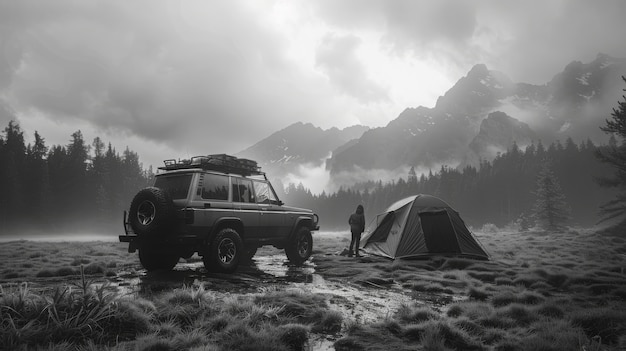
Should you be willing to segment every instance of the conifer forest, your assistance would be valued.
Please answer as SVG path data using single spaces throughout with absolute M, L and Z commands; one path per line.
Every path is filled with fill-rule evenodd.
M 331 194 L 314 195 L 302 186 L 291 184 L 286 189 L 286 199 L 295 205 L 311 208 L 319 214 L 323 225 L 329 228 L 341 229 L 347 225 L 347 218 L 359 203 L 365 205 L 366 221 L 370 223 L 392 203 L 407 196 L 418 194 L 429 194 L 439 197 L 460 213 L 467 224 L 476 228 L 490 223 L 500 227 L 508 225 L 533 226 L 542 220 L 535 215 L 537 202 L 545 197 L 545 191 L 555 191 L 553 187 L 546 188 L 539 185 L 542 168 L 548 164 L 560 189 L 559 206 L 564 208 L 562 225 L 593 226 L 600 220 L 599 207 L 614 196 L 614 190 L 602 187 L 596 182 L 596 178 L 605 176 L 611 172 L 611 168 L 596 158 L 597 151 L 610 146 L 598 146 L 588 140 L 579 144 L 568 138 L 565 143 L 555 142 L 545 146 L 540 142 L 530 145 L 523 150 L 515 145 L 492 161 L 482 161 L 478 167 L 469 166 L 460 169 L 443 166 L 439 169 L 419 176 L 410 171 L 407 176 L 388 183 L 372 182 L 358 184 L 351 188 L 343 189 Z M 611 139 L 610 144 L 616 144 L 615 139 Z
M 443 199 L 459 212 L 468 225 L 475 227 L 493 224 L 499 227 L 513 225 L 524 227 L 533 226 L 546 219 L 537 216 L 538 208 L 546 206 L 545 199 L 555 194 L 558 221 L 549 225 L 595 225 L 599 220 L 599 207 L 613 198 L 614 190 L 600 186 L 597 180 L 610 174 L 611 168 L 600 161 L 597 155 L 603 148 L 615 147 L 616 141 L 613 137 L 607 145 L 599 146 L 588 140 L 578 143 L 569 138 L 563 142 L 557 141 L 545 146 L 541 141 L 521 149 L 517 144 L 491 161 L 482 161 L 480 165 L 455 168 L 444 166 L 429 173 L 417 175 L 412 167 L 406 176 L 390 182 L 365 182 L 330 193 L 313 194 L 301 184 L 288 184 L 284 186 L 276 179 L 278 175 L 267 175 L 273 182 L 280 198 L 287 204 L 312 209 L 320 215 L 323 230 L 343 230 L 347 225 L 347 219 L 359 203 L 365 206 L 367 224 L 375 222 L 376 216 L 397 200 L 416 194 L 431 194 Z M 138 190 L 151 184 L 154 176 L 152 168 L 144 169 L 138 154 L 127 148 L 120 154 L 114 146 L 97 137 L 89 144 L 85 141 L 80 131 L 73 132 L 67 145 L 46 146 L 44 135 L 34 132 L 34 142 L 25 144 L 25 133 L 17 123 L 11 121 L 0 136 L 0 231 L 4 233 L 17 229 L 52 232 L 69 231 L 91 231 L 116 234 L 122 231 L 122 214 Z M 547 187 L 540 185 L 542 170 L 548 166 L 550 170 L 550 181 L 558 185 Z

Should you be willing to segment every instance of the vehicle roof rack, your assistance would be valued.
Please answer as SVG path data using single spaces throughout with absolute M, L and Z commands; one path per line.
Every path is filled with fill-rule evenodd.
M 226 173 L 233 173 L 246 176 L 251 175 L 264 175 L 265 173 L 261 171 L 256 161 L 243 158 L 239 158 L 225 154 L 211 154 L 213 155 L 201 156 L 195 156 L 188 159 L 178 160 L 172 159 L 164 160 L 164 166 L 157 168 L 165 171 L 185 169 L 199 169 L 216 171 Z

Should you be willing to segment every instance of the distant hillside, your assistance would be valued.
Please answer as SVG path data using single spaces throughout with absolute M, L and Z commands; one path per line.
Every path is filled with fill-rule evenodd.
M 503 153 L 514 143 L 523 148 L 538 139 L 536 133 L 525 123 L 511 117 L 503 112 L 497 111 L 489 114 L 486 118 L 482 120 L 478 134 L 474 138 L 469 145 L 470 151 L 469 155 L 479 155 L 486 159 L 493 159 L 499 153 Z M 480 161 L 477 159 L 466 160 L 466 163 L 476 164 Z
M 312 167 L 321 166 L 325 159 L 329 157 L 333 150 L 347 143 L 351 140 L 360 138 L 363 133 L 370 128 L 358 125 L 342 129 L 332 128 L 324 130 L 311 124 L 298 122 L 276 132 L 237 154 L 236 156 L 256 160 L 265 172 L 273 176 L 281 177 L 289 173 L 297 172 L 300 165 L 308 165 Z

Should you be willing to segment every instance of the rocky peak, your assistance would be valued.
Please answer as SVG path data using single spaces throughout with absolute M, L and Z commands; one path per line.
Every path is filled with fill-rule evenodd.
M 445 113 L 460 114 L 478 117 L 482 115 L 495 107 L 499 104 L 499 100 L 509 95 L 514 88 L 512 81 L 504 74 L 498 71 L 489 70 L 485 64 L 477 64 L 449 90 L 442 96 L 437 101 L 435 109 Z
M 468 79 L 479 80 L 484 78 L 489 75 L 489 71 L 486 65 L 484 64 L 475 64 L 468 73 L 467 76 Z
M 488 115 L 481 123 L 479 132 L 469 145 L 471 150 L 481 157 L 488 159 L 494 157 L 496 153 L 505 151 L 515 143 L 520 146 L 529 144 L 536 139 L 536 134 L 527 124 L 512 117 L 503 112 L 497 111 Z

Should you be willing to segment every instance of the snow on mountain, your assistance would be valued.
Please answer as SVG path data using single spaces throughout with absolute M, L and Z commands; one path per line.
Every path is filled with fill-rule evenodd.
M 512 82 L 504 73 L 488 69 L 483 63 L 476 65 L 438 100 L 434 108 L 408 108 L 386 126 L 368 131 L 356 142 L 334 154 L 328 165 L 332 173 L 348 172 L 352 169 L 383 169 L 392 170 L 402 166 L 430 166 L 444 162 L 453 164 L 470 160 L 491 159 L 497 151 L 504 151 L 515 142 L 519 145 L 539 140 L 548 143 L 558 139 L 564 140 L 568 137 L 578 140 L 589 138 L 596 142 L 602 142 L 607 136 L 598 128 L 609 115 L 622 93 L 621 77 L 626 71 L 626 59 L 613 58 L 600 53 L 595 60 L 585 64 L 575 60 L 545 84 L 539 85 Z
M 298 172 L 299 167 L 304 164 L 313 167 L 319 167 L 331 153 L 335 149 L 345 144 L 350 140 L 359 138 L 369 127 L 357 125 L 342 129 L 334 128 L 324 130 L 309 123 L 297 122 L 277 132 L 236 154 L 236 156 L 255 160 L 264 171 L 275 177 L 283 177 L 290 173 Z

